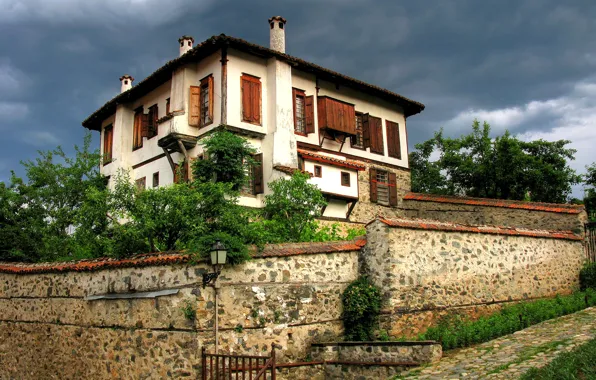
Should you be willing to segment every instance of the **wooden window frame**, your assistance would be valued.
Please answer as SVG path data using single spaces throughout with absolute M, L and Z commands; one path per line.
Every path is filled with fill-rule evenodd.
M 401 151 L 401 140 L 400 136 L 399 123 L 390 121 L 385 119 L 385 124 L 386 128 L 385 129 L 387 140 L 388 156 L 393 158 L 400 159 L 402 158 Z M 393 129 L 392 133 L 389 129 Z M 394 139 L 397 141 L 392 141 Z
M 379 169 L 373 167 L 369 169 L 370 185 L 370 199 L 371 203 L 376 203 L 388 207 L 394 207 L 398 205 L 397 188 L 397 177 L 396 173 L 390 171 L 383 168 Z M 382 187 L 387 187 L 388 193 L 388 204 L 383 203 L 379 202 L 378 197 L 378 189 L 380 183 Z M 387 176 L 387 182 L 378 182 L 378 173 L 385 173 Z
M 135 184 L 137 191 L 142 191 L 146 189 L 146 177 L 142 177 L 135 180 Z
M 350 146 L 354 149 L 362 150 L 366 150 L 366 147 L 364 141 L 364 124 L 363 116 L 364 114 L 360 112 L 356 112 L 356 117 L 355 121 L 356 125 L 356 131 L 357 135 L 351 137 L 350 142 Z M 361 142 L 360 146 L 359 146 L 355 144 L 355 140 L 357 139 L 358 133 L 360 131 Z M 358 127 L 358 118 L 360 118 L 360 130 Z
M 214 119 L 213 114 L 213 103 L 214 97 L 213 93 L 214 89 L 214 82 L 213 75 L 211 74 L 204 78 L 200 81 L 199 92 L 199 128 L 203 128 L 207 126 L 212 124 Z M 204 99 L 205 95 L 203 89 L 207 87 L 207 97 L 208 103 L 207 110 L 203 109 Z M 208 119 L 206 121 L 205 115 Z M 206 114 L 204 113 L 206 110 Z
M 314 165 L 314 177 L 321 178 L 322 178 L 322 166 L 318 165 Z
M 171 102 L 170 98 L 167 98 L 166 101 L 166 116 L 170 115 L 171 111 L 170 106 L 171 108 Z
M 351 187 L 351 175 L 349 172 L 341 171 L 340 173 L 341 179 L 341 185 L 345 187 Z
M 242 122 L 248 123 L 254 125 L 262 126 L 262 83 L 260 78 L 250 74 L 242 73 L 240 81 L 241 107 L 241 118 Z M 258 109 L 259 111 L 258 120 L 250 120 L 245 118 L 244 105 L 244 81 L 250 82 L 258 84 Z
M 142 134 L 144 114 L 143 112 L 143 108 L 142 106 L 134 110 L 135 111 L 133 125 L 133 133 L 132 150 L 135 151 L 143 147 L 143 138 Z
M 103 139 L 103 153 L 102 162 L 104 166 L 112 162 L 113 158 L 113 124 L 110 124 L 104 127 Z
M 152 187 L 155 188 L 159 187 L 159 171 L 154 173 L 153 172 L 152 181 Z
M 307 136 L 308 132 L 307 128 L 306 101 L 306 96 L 305 91 L 298 89 L 294 88 L 292 89 L 293 109 L 294 131 L 295 135 Z M 296 102 L 298 97 L 302 98 L 303 106 L 302 107 L 303 115 L 303 127 L 304 131 L 297 130 L 298 123 L 297 112 L 297 106 Z

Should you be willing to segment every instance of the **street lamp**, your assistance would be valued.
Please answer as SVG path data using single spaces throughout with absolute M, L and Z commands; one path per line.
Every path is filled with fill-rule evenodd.
M 210 257 L 211 263 L 214 269 L 214 273 L 203 273 L 203 289 L 212 281 L 216 281 L 219 276 L 221 272 L 221 268 L 226 264 L 227 256 L 227 251 L 226 247 L 222 244 L 219 238 L 213 245 L 210 251 Z

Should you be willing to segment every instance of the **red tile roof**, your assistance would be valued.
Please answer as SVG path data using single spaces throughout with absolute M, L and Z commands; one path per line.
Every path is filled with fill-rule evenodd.
M 404 196 L 403 200 L 425 201 L 432 202 L 458 204 L 508 208 L 550 212 L 557 213 L 578 214 L 584 210 L 584 205 L 558 204 L 521 201 L 503 200 L 484 198 L 461 197 L 430 194 L 413 193 L 409 193 Z
M 559 231 L 535 230 L 516 228 L 497 226 L 473 226 L 457 224 L 432 220 L 420 219 L 386 219 L 382 217 L 377 218 L 368 223 L 370 224 L 377 220 L 389 226 L 411 229 L 432 230 L 437 231 L 454 232 L 477 233 L 498 235 L 519 236 L 542 238 L 559 239 L 580 241 L 584 238 L 575 234 L 571 231 Z
M 344 160 L 328 156 L 317 154 L 313 152 L 301 149 L 298 149 L 298 154 L 302 156 L 306 160 L 319 162 L 328 164 L 334 166 L 343 167 L 355 170 L 362 171 L 366 169 L 366 166 L 356 161 L 348 160 Z
M 275 164 L 274 169 L 287 174 L 292 175 L 297 171 L 305 174 L 309 174 L 312 178 L 312 173 L 310 173 L 306 171 L 295 168 L 290 167 L 281 165 L 276 165 Z
M 63 272 L 83 272 L 117 268 L 136 267 L 184 264 L 191 262 L 192 256 L 188 254 L 176 252 L 141 254 L 125 259 L 103 258 L 57 263 L 41 263 L 37 264 L 23 263 L 0 263 L 0 273 L 20 274 L 58 273 Z M 251 248 L 253 258 L 283 257 L 307 254 L 317 254 L 359 251 L 366 243 L 364 236 L 351 241 L 342 241 L 315 243 L 292 243 L 267 245 L 260 253 L 255 247 Z

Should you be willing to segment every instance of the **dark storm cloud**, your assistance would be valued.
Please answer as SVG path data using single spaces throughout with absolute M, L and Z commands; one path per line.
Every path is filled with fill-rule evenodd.
M 596 62 L 596 2 L 541 0 L 519 1 L 362 1 L 358 0 L 304 1 L 206 1 L 110 0 L 102 1 L 64 0 L 59 5 L 43 0 L 0 0 L 0 127 L 4 137 L 0 144 L 0 181 L 19 160 L 33 157 L 35 147 L 50 148 L 58 141 L 67 147 L 79 142 L 84 133 L 80 121 L 119 91 L 119 75 L 128 73 L 140 80 L 177 54 L 177 38 L 184 34 L 193 35 L 197 41 L 221 32 L 267 46 L 268 40 L 267 17 L 279 14 L 287 18 L 287 52 L 329 68 L 387 88 L 426 104 L 423 114 L 408 119 L 410 146 L 427 138 L 442 125 L 448 134 L 463 133 L 475 117 L 487 119 L 498 133 L 507 128 L 526 137 L 571 138 L 580 150 L 588 142 L 596 145 L 596 134 L 584 135 L 585 126 L 596 120 L 596 102 L 591 101 Z M 594 160 L 588 150 L 578 153 L 578 168 Z

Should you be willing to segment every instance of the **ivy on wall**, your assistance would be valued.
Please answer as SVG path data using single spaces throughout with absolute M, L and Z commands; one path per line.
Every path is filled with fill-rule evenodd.
M 378 320 L 382 303 L 381 292 L 366 276 L 362 276 L 348 286 L 342 295 L 343 311 L 343 319 L 345 331 L 345 339 L 349 341 L 369 341 L 375 339 L 375 332 L 378 327 Z

